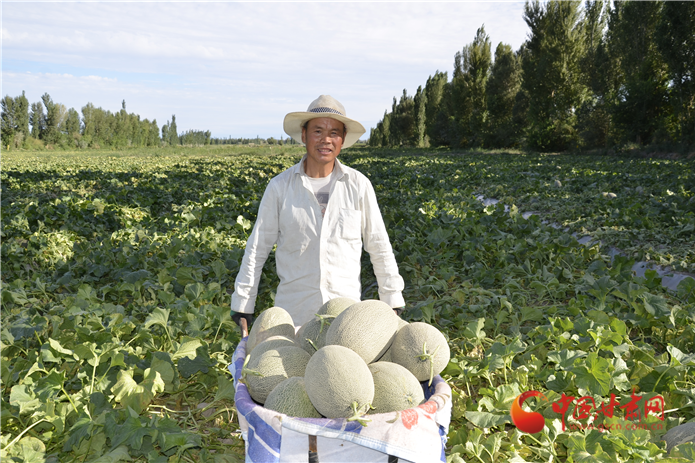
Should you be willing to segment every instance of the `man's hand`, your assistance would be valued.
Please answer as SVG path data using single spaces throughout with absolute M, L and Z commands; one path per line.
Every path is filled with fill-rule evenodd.
M 239 326 L 240 326 L 240 321 L 242 318 L 246 319 L 247 323 L 247 327 L 251 328 L 250 327 L 252 323 L 253 319 L 253 314 L 250 314 L 232 311 L 231 313 L 231 317 L 234 322 Z

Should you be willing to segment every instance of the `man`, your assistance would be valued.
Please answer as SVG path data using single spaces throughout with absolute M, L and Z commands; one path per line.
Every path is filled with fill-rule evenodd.
M 353 145 L 366 130 L 360 123 L 347 117 L 343 105 L 330 96 L 322 95 L 310 104 L 307 111 L 289 113 L 284 119 L 284 129 L 287 134 L 306 145 L 306 153 L 300 162 L 272 179 L 265 190 L 253 230 L 249 238 L 236 282 L 231 304 L 233 318 L 238 324 L 241 317 L 251 321 L 263 266 L 271 249 L 277 244 L 275 256 L 279 283 L 274 304 L 290 312 L 297 327 L 310 320 L 325 302 L 336 297 L 349 297 L 359 301 L 361 296 L 360 277 L 362 244 L 370 256 L 379 287 L 379 298 L 396 309 L 405 305 L 402 293 L 404 287 L 370 181 L 361 173 L 340 163 L 337 158 L 342 148 Z

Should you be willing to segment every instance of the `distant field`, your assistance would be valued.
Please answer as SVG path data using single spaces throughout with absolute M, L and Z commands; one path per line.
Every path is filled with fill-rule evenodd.
M 444 374 L 456 394 L 448 452 L 450 461 L 583 461 L 605 461 L 605 454 L 617 455 L 612 461 L 642 461 L 666 454 L 658 438 L 671 426 L 695 419 L 695 280 L 686 280 L 675 294 L 663 289 L 654 271 L 639 279 L 629 272 L 634 259 L 648 259 L 680 271 L 695 272 L 695 161 L 512 153 L 480 153 L 352 148 L 340 155 L 342 161 L 366 174 L 373 183 L 406 286 L 407 318 L 436 324 L 449 338 L 453 358 Z M 114 461 L 242 461 L 243 443 L 239 437 L 227 364 L 240 336 L 229 316 L 230 291 L 265 187 L 272 177 L 298 161 L 304 148 L 288 146 L 213 146 L 146 150 L 58 152 L 4 152 L 2 171 L 2 457 L 30 461 L 95 461 L 106 454 Z M 562 396 L 592 395 L 598 404 L 614 395 L 624 406 L 633 390 L 646 398 L 662 395 L 668 409 L 662 430 L 602 433 L 559 430 L 560 417 L 550 406 Z M 537 435 L 520 434 L 508 418 L 511 401 L 525 390 L 541 390 L 549 400 L 532 405 L 546 417 L 546 429 Z M 277 279 L 272 255 L 262 278 L 257 309 L 272 306 Z M 370 264 L 365 255 L 362 276 L 366 299 L 378 297 Z M 605 247 L 579 245 L 572 232 L 600 237 Z M 612 418 L 601 416 L 595 423 L 625 423 L 622 409 Z M 626 255 L 611 263 L 607 246 L 618 246 Z M 500 199 L 500 205 L 484 207 L 477 196 Z M 536 211 L 541 215 L 523 219 L 523 211 Z

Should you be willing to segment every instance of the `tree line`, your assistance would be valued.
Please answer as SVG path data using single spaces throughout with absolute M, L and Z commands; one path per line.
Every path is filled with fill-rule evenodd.
M 96 107 L 90 102 L 81 108 L 81 115 L 73 108 L 68 109 L 62 104 L 54 102 L 47 92 L 41 97 L 41 101 L 30 104 L 24 91 L 22 95 L 15 97 L 5 96 L 0 102 L 2 108 L 0 133 L 3 148 L 8 149 L 17 148 L 35 149 L 49 146 L 66 149 L 76 149 L 110 147 L 118 148 L 178 145 L 208 145 L 212 143 L 211 131 L 189 130 L 178 134 L 175 115 L 161 127 L 161 133 L 156 120 L 141 119 L 139 115 L 127 112 L 125 99 L 119 112 L 113 112 Z
M 16 97 L 5 96 L 0 102 L 2 110 L 0 135 L 3 149 L 40 149 L 48 146 L 65 149 L 147 147 L 154 147 L 184 145 L 267 144 L 273 145 L 298 144 L 292 138 L 235 138 L 230 137 L 220 138 L 212 137 L 210 130 L 189 130 L 179 133 L 177 127 L 175 115 L 160 128 L 155 120 L 141 119 L 139 115 L 127 112 L 125 99 L 119 112 L 113 112 L 96 107 L 90 102 L 81 108 L 81 114 L 73 108 L 68 109 L 62 104 L 54 102 L 48 93 L 44 94 L 39 102 L 30 104 L 24 92 Z
M 499 43 L 492 57 L 490 39 L 483 26 L 478 29 L 472 42 L 455 54 L 452 78 L 438 70 L 411 97 L 404 89 L 400 99 L 394 97 L 392 107 L 371 131 L 369 141 L 370 146 L 446 146 L 460 148 L 496 148 L 525 147 L 542 151 L 558 151 L 656 143 L 675 143 L 688 146 L 695 142 L 695 2 L 659 1 L 642 2 L 634 1 L 550 1 L 542 3 L 536 0 L 525 4 L 523 18 L 529 28 L 527 40 L 514 52 L 510 45 Z

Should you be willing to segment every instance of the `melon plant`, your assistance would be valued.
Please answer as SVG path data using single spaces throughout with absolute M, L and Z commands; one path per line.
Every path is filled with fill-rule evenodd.
M 379 361 L 368 366 L 371 372 L 373 377 L 375 392 L 372 404 L 373 409 L 371 413 L 383 413 L 399 411 L 414 407 L 422 403 L 425 400 L 423 388 L 417 378 L 409 371 L 404 367 L 398 364 L 385 361 Z
M 324 416 L 330 418 L 337 418 L 360 419 L 360 415 L 366 413 L 374 397 L 374 384 L 372 375 L 366 363 L 358 354 L 346 347 L 335 345 L 328 345 L 318 350 L 310 359 L 307 365 L 304 377 L 306 391 L 314 407 Z
M 316 409 L 311 402 L 306 392 L 304 381 L 303 377 L 290 377 L 279 384 L 270 392 L 264 404 L 265 408 L 293 417 L 314 418 L 321 418 L 321 414 Z
M 273 336 L 278 335 L 294 338 L 295 334 L 295 329 L 293 320 L 290 314 L 285 310 L 279 307 L 272 307 L 263 311 L 255 320 L 249 333 L 246 349 L 247 353 L 252 351 L 254 347 L 264 340 Z
M 431 385 L 432 378 L 444 370 L 450 360 L 450 349 L 447 341 L 443 334 L 434 326 L 421 322 L 414 322 L 398 330 L 391 346 L 391 361 L 407 368 L 420 381 L 428 381 Z
M 298 346 L 285 346 L 265 351 L 252 359 L 251 355 L 247 356 L 247 362 L 243 369 L 242 376 L 252 398 L 257 402 L 263 404 L 271 391 L 279 384 L 286 379 L 295 376 L 304 377 L 306 367 L 310 357 L 308 353 Z
M 366 363 L 370 363 L 381 357 L 389 347 L 398 328 L 398 319 L 389 305 L 383 302 L 374 300 L 367 300 L 352 305 L 337 316 L 331 324 L 326 335 L 326 345 L 339 345 L 349 348 L 361 356 Z

